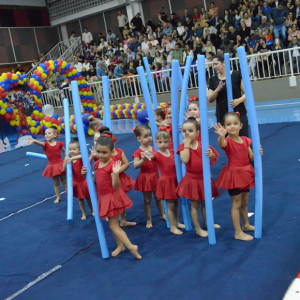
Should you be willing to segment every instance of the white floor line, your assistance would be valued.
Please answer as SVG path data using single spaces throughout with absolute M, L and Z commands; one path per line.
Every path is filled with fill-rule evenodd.
M 33 207 L 46 201 L 55 197 L 57 196 L 55 195 L 50 197 L 49 197 L 43 200 L 32 205 L 28 207 L 13 213 L 12 213 L 9 215 L 1 219 L 0 220 L 1 221 L 2 221 L 12 216 L 13 215 L 17 214 L 28 209 Z M 66 191 L 59 193 L 61 194 L 66 193 L 64 192 Z
M 13 299 L 28 289 L 32 286 L 34 285 L 48 276 L 62 267 L 61 265 L 57 265 L 57 266 L 45 273 L 44 273 L 41 275 L 36 279 L 28 284 L 23 288 L 7 298 L 4 300 L 9 300 Z

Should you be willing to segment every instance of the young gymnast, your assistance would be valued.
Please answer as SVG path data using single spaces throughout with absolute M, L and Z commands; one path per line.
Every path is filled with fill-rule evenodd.
M 112 256 L 115 257 L 125 250 L 125 245 L 136 259 L 140 259 L 142 258 L 138 251 L 138 246 L 131 243 L 127 235 L 119 225 L 119 215 L 126 209 L 130 208 L 133 204 L 121 187 L 119 175 L 122 165 L 121 161 L 114 162 L 111 156 L 114 148 L 114 143 L 111 137 L 101 136 L 97 142 L 95 151 L 99 160 L 94 165 L 98 199 L 99 215 L 102 219 L 109 218 L 109 225 L 117 244 L 117 248 L 112 252 Z M 85 174 L 87 170 L 84 166 L 81 173 Z
M 66 172 L 66 165 L 72 163 L 73 188 L 73 196 L 79 200 L 79 204 L 82 214 L 81 220 L 86 220 L 87 218 L 84 200 L 85 198 L 90 209 L 92 215 L 94 215 L 86 179 L 82 176 L 81 172 L 83 165 L 82 158 L 80 154 L 80 148 L 78 138 L 74 138 L 69 144 L 69 155 L 64 158 L 63 168 Z
M 189 103 L 188 103 L 186 115 L 185 119 L 187 120 L 188 117 L 193 117 L 196 119 L 200 127 L 200 110 L 199 101 L 197 97 L 193 96 L 192 98 L 188 99 Z M 197 137 L 197 141 L 201 142 L 201 133 L 199 129 L 199 134 Z
M 157 184 L 159 176 L 158 168 L 156 163 L 154 161 L 150 161 L 145 157 L 144 153 L 147 149 L 150 153 L 154 153 L 154 147 L 150 146 L 152 142 L 152 137 L 150 129 L 144 125 L 138 125 L 134 130 L 137 139 L 140 143 L 140 147 L 136 150 L 132 156 L 134 159 L 134 168 L 139 169 L 140 167 L 140 172 L 136 180 L 135 186 L 135 190 L 142 192 L 144 197 L 144 206 L 147 222 L 146 227 L 151 228 L 153 227 L 151 215 L 151 210 L 152 192 L 156 201 L 156 205 L 159 211 L 160 217 L 161 219 L 166 220 L 163 206 L 163 202 L 158 200 L 155 196 L 155 192 L 157 188 Z
M 179 223 L 179 205 L 178 194 L 176 193 L 177 183 L 174 156 L 173 151 L 169 151 L 168 147 L 170 143 L 170 136 L 168 132 L 165 127 L 160 127 L 155 137 L 155 142 L 159 149 L 159 151 L 155 153 L 151 154 L 149 151 L 145 151 L 145 157 L 150 160 L 155 160 L 158 166 L 161 173 L 161 177 L 159 178 L 155 195 L 159 200 L 167 200 L 168 210 L 167 214 L 170 224 L 170 232 L 174 234 L 179 235 L 183 233 L 183 232 L 177 228 L 185 228 L 184 225 Z
M 254 170 L 248 159 L 252 160 L 253 162 L 254 156 L 250 146 L 252 140 L 244 136 L 239 137 L 239 133 L 243 125 L 240 119 L 239 113 L 233 112 L 228 112 L 224 117 L 224 128 L 220 123 L 215 125 L 215 132 L 219 135 L 218 144 L 225 152 L 228 158 L 228 163 L 222 170 L 216 182 L 217 186 L 223 189 L 227 189 L 232 201 L 231 217 L 233 225 L 235 231 L 234 238 L 239 240 L 248 241 L 252 240 L 254 238 L 244 232 L 254 231 L 254 226 L 249 224 L 248 215 L 248 207 L 249 190 L 255 187 L 254 176 Z M 242 229 L 240 225 L 240 217 L 242 221 Z M 263 155 L 263 151 L 261 147 L 261 155 Z M 224 137 L 228 134 L 227 138 Z
M 57 128 L 54 126 L 50 126 L 52 127 L 46 129 L 45 133 L 45 137 L 47 142 L 41 142 L 34 139 L 30 137 L 27 143 L 28 145 L 35 144 L 42 146 L 48 159 L 48 164 L 43 173 L 43 177 L 51 177 L 54 183 L 54 188 L 57 199 L 53 203 L 60 203 L 60 180 L 66 192 L 67 190 L 66 172 L 63 169 L 63 160 L 61 156 L 61 151 L 65 156 L 66 152 L 64 147 L 64 143 L 59 141 L 55 141 L 57 134 Z
M 101 127 L 103 123 L 103 121 L 102 120 L 91 115 L 91 116 L 88 117 L 89 125 L 89 126 L 94 132 L 99 130 L 99 127 Z
M 196 234 L 202 237 L 207 237 L 208 235 L 207 231 L 203 230 L 200 225 L 199 216 L 199 205 L 201 202 L 201 211 L 204 222 L 204 226 L 205 230 L 207 227 L 204 190 L 202 156 L 202 147 L 201 142 L 197 141 L 197 137 L 199 134 L 199 124 L 195 117 L 189 117 L 183 124 L 182 133 L 185 140 L 181 140 L 183 144 L 179 145 L 177 154 L 180 154 L 181 161 L 186 164 L 186 174 L 180 182 L 176 190 L 179 196 L 191 199 L 191 216 L 196 230 Z M 211 145 L 206 154 L 210 159 L 210 164 L 212 165 L 216 162 L 219 155 L 215 149 Z M 212 192 L 212 197 L 215 197 L 219 195 L 218 191 L 212 178 L 211 180 Z M 216 229 L 220 228 L 220 225 L 215 224 Z

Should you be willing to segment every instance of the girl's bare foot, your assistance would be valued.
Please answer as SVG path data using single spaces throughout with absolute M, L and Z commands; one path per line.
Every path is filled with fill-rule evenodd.
M 94 216 L 94 212 L 91 212 L 91 215 Z
M 132 253 L 135 258 L 140 259 L 143 257 L 138 253 L 138 246 L 136 245 L 132 245 L 134 246 L 130 249 L 129 249 L 131 253 Z
M 127 227 L 134 226 L 138 223 L 134 222 L 130 222 L 124 221 L 126 222 L 121 222 L 120 225 L 122 227 Z
M 112 257 L 116 257 L 117 256 L 122 252 L 126 249 L 125 248 L 123 244 L 122 246 L 118 246 L 112 253 Z
M 147 221 L 146 228 L 153 228 L 152 221 Z
M 255 227 L 256 226 L 253 226 L 249 224 L 249 225 L 246 226 L 242 228 L 242 231 L 246 232 L 249 231 L 254 231 Z
M 201 237 L 208 237 L 208 232 L 202 229 L 200 229 L 196 231 L 196 234 L 200 236 Z
M 172 228 L 171 227 L 170 232 L 176 235 L 180 235 L 184 233 L 183 232 L 177 228 L 175 227 L 176 228 Z
M 245 241 L 249 241 L 253 240 L 253 237 L 249 235 L 244 233 L 245 232 L 240 232 L 239 234 L 235 234 L 234 237 L 235 239 Z
M 164 215 L 159 217 L 163 220 L 166 221 L 166 216 Z
M 177 227 L 183 229 L 185 229 L 185 225 L 180 223 L 178 223 Z
M 82 220 L 86 220 L 87 218 L 86 214 L 85 216 L 84 214 L 81 219 Z
M 222 227 L 220 225 L 216 224 L 214 224 L 214 229 L 219 229 Z M 206 225 L 202 228 L 207 229 L 207 225 Z
M 57 198 L 54 202 L 55 203 L 59 203 L 60 201 L 61 200 Z
M 105 220 L 108 222 L 109 222 L 109 220 L 107 216 Z

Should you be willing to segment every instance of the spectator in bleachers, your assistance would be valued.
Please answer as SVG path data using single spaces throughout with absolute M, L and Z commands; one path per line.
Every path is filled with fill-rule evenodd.
M 223 53 L 229 53 L 231 58 L 232 56 L 233 58 L 234 49 L 235 45 L 227 38 L 229 37 L 225 37 L 222 44 L 221 43 L 220 49 L 224 50 L 223 51 Z M 210 51 L 210 49 L 206 50 L 207 55 L 209 52 L 215 53 L 214 51 Z M 240 37 L 241 36 L 237 35 L 236 42 L 238 43 L 239 41 L 238 37 Z
M 249 16 L 251 17 L 252 21 L 253 22 L 257 22 L 259 27 L 260 24 L 261 18 L 261 16 L 259 14 L 260 10 L 260 6 L 255 4 L 259 2 L 251 1 L 250 4 L 250 12 Z
M 142 49 L 142 51 L 146 51 L 144 50 L 148 49 L 148 41 L 147 37 L 144 37 L 144 40 L 141 45 Z
M 288 41 L 290 41 L 291 42 L 293 37 L 296 36 L 299 40 L 300 38 L 300 31 L 298 30 L 296 25 L 295 24 L 293 25 L 292 26 L 288 32 Z
M 267 45 L 266 42 L 266 37 L 265 39 L 264 37 L 260 39 L 260 44 L 258 48 L 257 53 L 268 53 L 260 56 L 257 56 L 259 69 L 260 73 L 260 77 L 263 77 L 265 72 L 268 72 L 270 68 L 272 61 L 271 53 L 272 47 Z
M 177 16 L 175 12 L 174 12 L 170 15 L 171 19 L 170 22 L 174 29 L 175 28 L 178 26 L 178 20 Z
M 75 37 L 75 33 L 73 30 L 71 33 L 70 39 L 72 44 L 75 40 L 77 38 Z
M 188 27 L 189 30 L 192 30 L 194 26 L 194 24 L 189 17 L 186 17 L 186 21 L 184 23 L 183 21 L 183 26 L 186 27 Z
M 183 63 L 183 53 L 181 49 L 180 50 L 178 42 L 175 46 L 174 51 L 173 51 L 171 56 L 172 58 L 172 60 L 178 60 L 181 66 Z
M 91 43 L 93 39 L 92 35 L 89 31 L 88 33 L 88 29 L 86 28 L 84 28 L 84 32 L 82 34 L 82 41 L 85 43 L 91 44 Z
M 153 57 L 154 59 L 155 55 L 156 49 L 153 47 L 151 42 L 149 42 L 148 45 L 148 49 L 147 49 L 144 51 L 147 56 L 147 53 L 149 53 L 151 57 Z
M 250 38 L 248 40 L 248 45 L 252 47 L 254 51 L 254 53 L 256 53 L 259 45 L 260 37 L 257 35 L 256 34 L 254 30 L 251 30 L 250 33 Z
M 130 24 L 133 28 L 135 32 L 135 33 L 137 36 L 139 31 L 140 31 L 144 32 L 145 30 L 144 26 L 142 22 L 142 19 L 140 17 L 141 14 L 138 12 L 135 17 L 132 18 L 130 22 Z
M 115 53 L 111 52 L 108 57 L 109 62 L 108 66 L 108 70 L 109 70 L 113 71 L 114 69 L 118 64 L 118 58 L 113 54 Z
M 194 24 L 197 23 L 200 18 L 201 15 L 200 14 L 198 11 L 198 9 L 196 6 L 194 9 L 194 15 L 192 16 L 192 20 Z
M 16 72 L 19 72 L 23 74 L 24 73 L 25 73 L 24 69 L 22 69 L 21 64 L 17 64 Z
M 137 51 L 136 56 L 138 54 L 142 57 L 146 56 L 144 55 L 146 54 L 142 51 L 141 47 L 138 47 L 138 53 Z M 159 44 L 159 46 L 160 46 L 160 45 Z
M 271 23 L 267 22 L 267 16 L 262 16 L 261 20 L 261 24 L 258 28 L 259 34 L 260 37 L 264 35 L 265 35 L 265 31 L 266 29 L 270 29 L 271 34 L 273 31 L 273 25 Z
M 107 40 L 112 39 L 112 41 L 114 41 L 116 37 L 116 34 L 115 33 L 111 33 L 113 32 L 109 29 L 108 28 Z
M 273 27 L 275 38 L 280 38 L 280 33 L 283 44 L 285 44 L 286 38 L 286 32 L 285 19 L 287 16 L 286 10 L 285 10 L 283 2 L 279 2 L 278 6 L 277 7 L 273 7 L 267 14 L 267 16 L 272 15 L 271 23 L 273 24 Z
M 182 22 L 179 21 L 178 24 L 177 31 L 179 36 L 182 36 L 184 32 L 184 25 L 183 27 Z
M 126 54 L 122 48 L 120 51 L 121 54 L 119 58 L 118 57 L 118 61 L 122 61 L 124 65 L 125 64 L 126 64 L 128 59 L 127 52 Z
M 143 66 L 144 68 L 144 63 L 142 59 L 142 56 L 139 54 L 136 55 L 136 60 L 134 62 L 134 67 L 136 71 L 138 67 Z
M 229 13 L 233 16 L 235 16 L 235 11 L 239 9 L 239 3 L 236 2 L 236 0 L 232 0 L 232 2 L 229 7 Z
M 90 64 L 87 59 L 85 59 L 83 64 L 82 67 L 85 68 L 86 71 L 89 71 L 90 67 Z
M 106 37 L 105 36 L 104 37 L 102 33 L 98 33 L 98 45 L 102 44 L 101 43 L 101 39 L 104 39 L 102 40 L 106 41 Z
M 294 16 L 298 23 L 300 23 L 300 0 L 295 0 L 294 4 L 295 2 L 295 4 L 292 10 Z
M 233 43 L 234 42 L 235 42 L 237 34 L 238 34 L 237 30 L 234 26 L 230 26 L 229 29 L 228 37 L 229 41 Z
M 149 51 L 148 53 L 147 51 L 146 56 L 147 60 L 150 67 L 151 67 L 154 61 L 154 57 L 151 56 Z
M 118 25 L 120 33 L 121 38 L 123 39 L 125 26 L 128 24 L 128 20 L 127 16 L 123 14 L 121 10 L 120 11 L 119 9 L 117 18 L 118 22 Z
M 253 56 L 247 59 L 248 63 L 248 67 L 251 81 L 252 79 L 257 80 L 257 57 Z M 254 48 L 251 46 L 249 46 L 248 49 L 250 55 L 254 54 Z
M 293 71 L 299 73 L 300 69 L 300 53 L 299 49 L 294 49 L 292 52 L 292 57 Z M 300 43 L 297 37 L 298 36 L 293 36 L 292 41 L 289 45 L 288 48 L 293 48 L 300 47 Z
M 187 43 L 185 46 L 185 50 L 183 52 L 183 56 L 182 61 L 183 65 L 185 65 L 187 56 L 192 56 L 194 61 L 194 53 L 193 51 Z
M 168 23 L 164 23 L 163 27 L 162 34 L 166 34 L 168 37 L 171 33 L 172 34 L 173 31 L 171 25 L 170 27 Z
M 190 18 L 188 19 L 192 20 L 192 16 L 189 14 L 187 9 L 185 9 L 184 12 L 184 16 L 182 18 L 182 23 L 184 24 L 186 22 L 186 18 Z
M 132 48 L 128 48 L 127 51 L 127 63 L 129 61 L 129 57 L 132 57 L 134 61 L 135 59 L 135 53 L 130 49 Z
M 31 65 L 33 69 L 38 63 L 38 60 L 35 58 L 34 57 L 32 64 Z
M 215 54 L 216 54 L 216 50 L 215 46 L 213 46 L 211 41 L 212 40 L 208 39 L 205 45 L 203 42 L 202 46 L 203 44 L 203 52 L 206 53 L 206 58 L 207 56 L 207 55 L 210 52 L 214 53 Z
M 210 19 L 214 17 L 215 15 L 215 10 L 219 8 L 217 7 L 216 7 L 214 2 L 210 2 L 210 7 L 208 13 L 208 15 Z
M 119 61 L 117 65 L 114 69 L 113 74 L 114 74 L 114 78 L 122 78 L 124 73 L 124 69 L 123 71 L 124 66 L 122 61 Z M 112 71 L 111 69 L 110 71 Z

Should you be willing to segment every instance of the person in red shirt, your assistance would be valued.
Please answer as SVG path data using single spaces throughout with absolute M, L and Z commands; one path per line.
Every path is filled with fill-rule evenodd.
M 196 6 L 194 9 L 194 15 L 192 17 L 194 24 L 198 21 L 199 18 L 200 20 L 200 12 L 199 14 L 198 10 Z

